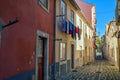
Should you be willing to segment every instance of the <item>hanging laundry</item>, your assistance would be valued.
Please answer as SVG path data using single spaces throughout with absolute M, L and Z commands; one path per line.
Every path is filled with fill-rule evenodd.
M 67 19 L 66 23 L 67 21 L 66 32 L 68 35 L 69 33 L 69 21 Z
M 65 33 L 67 33 L 67 21 L 65 19 L 65 27 L 64 25 L 65 29 Z
M 65 20 L 61 20 L 63 21 L 59 21 L 58 24 L 58 28 L 63 32 L 65 32 L 66 28 L 65 30 L 66 23 Z
M 78 35 L 79 28 L 80 27 L 76 27 L 76 32 Z
M 59 31 L 60 29 L 62 32 L 62 21 L 59 21 L 58 24 Z
M 76 39 L 76 28 L 73 24 L 73 31 L 72 35 L 73 39 Z
M 80 28 L 78 31 L 78 38 L 80 41 L 81 37 Z
M 74 38 L 76 41 L 76 27 L 74 25 Z
M 73 30 L 72 32 L 73 28 L 72 29 L 73 26 L 71 22 L 69 22 L 69 35 L 70 33 L 72 37 L 72 35 Z
M 62 31 L 65 32 L 65 31 L 66 27 L 65 29 L 66 23 L 66 21 L 64 20 L 62 20 Z

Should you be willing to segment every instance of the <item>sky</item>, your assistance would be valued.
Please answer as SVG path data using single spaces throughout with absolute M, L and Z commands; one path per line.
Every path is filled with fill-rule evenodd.
M 107 25 L 111 20 L 115 19 L 115 12 L 116 4 L 116 0 L 82 0 L 84 1 L 95 5 L 96 7 L 96 17 L 97 21 L 96 28 L 98 37 L 99 36 L 101 36 L 105 34 L 106 27 L 106 23 Z

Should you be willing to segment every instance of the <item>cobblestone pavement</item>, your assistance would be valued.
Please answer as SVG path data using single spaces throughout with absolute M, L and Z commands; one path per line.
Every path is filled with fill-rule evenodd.
M 120 80 L 120 72 L 118 72 L 117 68 L 113 65 L 108 62 L 108 61 L 103 60 L 101 61 L 96 61 L 93 63 L 80 67 L 74 70 L 59 78 L 56 80 Z

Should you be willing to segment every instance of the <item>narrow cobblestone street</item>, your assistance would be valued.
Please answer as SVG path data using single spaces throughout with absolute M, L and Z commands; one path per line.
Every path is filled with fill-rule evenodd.
M 59 80 L 120 80 L 120 74 L 115 66 L 109 63 L 108 61 L 103 60 L 101 61 L 96 61 L 93 63 L 80 67 L 65 75 L 60 78 L 56 79 Z

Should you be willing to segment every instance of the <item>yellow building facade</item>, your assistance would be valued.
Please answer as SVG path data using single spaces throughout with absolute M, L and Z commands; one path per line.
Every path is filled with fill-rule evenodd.
M 93 38 L 92 40 L 93 34 L 93 29 L 91 25 L 88 22 L 85 16 L 80 9 L 80 8 L 75 1 L 76 0 L 56 0 L 56 34 L 55 32 L 56 36 L 55 43 L 56 44 L 55 53 L 56 53 L 55 58 L 56 73 L 56 77 L 59 77 L 65 74 L 66 73 L 71 71 L 78 67 L 86 64 L 92 61 L 93 61 L 94 56 L 93 45 Z M 72 29 L 71 27 L 72 24 Z
M 118 67 L 119 65 L 119 59 L 118 55 L 119 57 L 118 48 L 118 41 L 116 33 L 117 31 L 116 21 L 115 20 L 111 20 L 113 21 L 110 21 L 110 23 L 106 25 L 106 46 L 107 54 L 107 58 L 110 62 Z
M 77 10 L 79 10 L 78 6 L 77 8 L 75 1 L 74 3 L 74 0 L 57 0 L 56 5 L 56 17 L 57 15 L 56 20 L 56 39 L 60 39 L 60 42 L 59 40 L 57 41 L 56 42 L 56 76 L 61 76 L 65 74 L 65 73 L 70 71 L 75 68 L 75 62 L 73 62 L 77 59 L 74 57 L 78 54 L 75 53 L 76 47 L 76 40 L 71 36 L 73 35 L 69 33 L 69 30 L 67 34 L 64 30 L 62 30 L 58 27 L 61 25 L 59 25 L 62 21 L 63 20 L 67 21 L 73 25 L 75 27 L 76 24 L 75 23 L 76 18 L 75 15 Z

